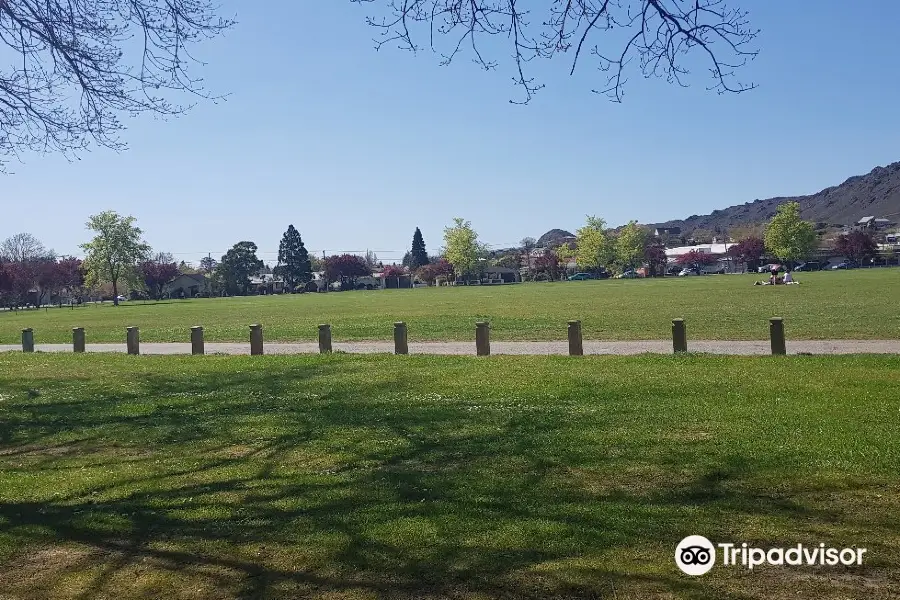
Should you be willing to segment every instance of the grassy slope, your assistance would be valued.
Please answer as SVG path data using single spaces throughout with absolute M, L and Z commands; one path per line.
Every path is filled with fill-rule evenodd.
M 468 340 L 473 337 L 475 320 L 490 319 L 494 340 L 532 340 L 565 339 L 566 320 L 581 318 L 586 339 L 666 339 L 670 334 L 671 318 L 686 317 L 689 335 L 695 339 L 767 339 L 769 317 L 784 316 L 789 337 L 796 339 L 897 339 L 900 335 L 900 313 L 895 309 L 900 292 L 900 269 L 876 269 L 835 273 L 801 274 L 802 285 L 773 288 L 751 286 L 758 276 L 719 276 L 638 281 L 575 282 L 497 287 L 423 289 L 165 302 L 160 304 L 126 303 L 117 309 L 110 305 L 0 314 L 0 343 L 18 343 L 22 327 L 34 327 L 37 342 L 71 342 L 71 327 L 84 326 L 91 342 L 124 342 L 124 327 L 138 324 L 143 341 L 189 341 L 189 327 L 203 324 L 208 341 L 247 341 L 249 323 L 262 322 L 267 340 L 289 341 L 314 340 L 317 323 L 331 322 L 335 340 L 390 339 L 393 321 L 403 320 L 409 323 L 410 340 Z
M 900 596 L 900 447 L 897 399 L 900 395 L 900 357 L 493 357 L 489 359 L 379 356 L 151 357 L 0 354 L 0 595 L 25 598 L 251 598 L 563 598 L 883 598 Z M 674 545 L 687 533 L 766 546 L 821 542 L 868 547 L 868 563 L 860 569 L 768 568 L 748 573 L 719 568 L 699 579 L 679 575 L 672 561 Z

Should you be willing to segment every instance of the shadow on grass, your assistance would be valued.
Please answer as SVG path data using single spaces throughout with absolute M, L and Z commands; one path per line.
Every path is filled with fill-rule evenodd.
M 602 419 L 579 426 L 542 412 L 479 413 L 479 405 L 434 394 L 421 394 L 401 377 L 384 377 L 365 383 L 342 374 L 350 366 L 336 359 L 233 373 L 187 373 L 129 372 L 130 384 L 120 387 L 83 382 L 64 398 L 48 379 L 40 402 L 19 404 L 0 429 L 3 445 L 16 444 L 0 457 L 35 484 L 18 497 L 8 492 L 0 504 L 0 536 L 20 566 L 2 577 L 3 586 L 27 597 L 54 597 L 79 573 L 83 583 L 76 597 L 127 596 L 197 587 L 199 596 L 252 598 L 317 596 L 329 593 L 398 598 L 487 596 L 501 598 L 617 598 L 675 594 L 680 597 L 738 599 L 756 597 L 679 575 L 669 557 L 676 542 L 696 528 L 698 509 L 711 511 L 703 527 L 723 527 L 719 520 L 764 517 L 831 524 L 838 516 L 780 496 L 749 491 L 743 481 L 759 467 L 746 457 L 724 454 L 692 467 L 688 476 L 657 480 L 616 476 L 606 468 L 603 446 L 587 461 L 582 450 L 557 441 L 561 434 L 585 427 L 604 428 Z M 52 546 L 84 548 L 56 568 L 22 559 L 21 550 Z M 669 459 L 647 440 L 635 440 L 627 450 L 665 473 Z M 689 453 L 678 461 L 683 465 L 698 457 Z M 657 568 L 642 569 L 649 556 Z

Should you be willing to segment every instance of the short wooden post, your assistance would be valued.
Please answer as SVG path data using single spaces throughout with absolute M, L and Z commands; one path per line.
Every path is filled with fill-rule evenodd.
M 395 354 L 402 355 L 408 354 L 408 350 L 407 327 L 405 322 L 394 322 L 394 334 Z
M 568 323 L 568 335 L 569 355 L 574 356 L 583 356 L 583 347 L 582 328 L 580 320 L 570 320 Z
M 22 348 L 23 352 L 34 352 L 34 345 L 33 328 L 27 328 L 22 330 Z
M 786 345 L 783 320 L 781 317 L 774 317 L 770 319 L 770 329 L 771 351 L 773 355 L 786 355 Z
M 330 324 L 320 324 L 318 327 L 318 340 L 320 353 L 332 353 L 332 336 Z
M 683 319 L 672 319 L 672 326 L 673 350 L 676 353 L 687 352 L 687 345 L 685 324 Z
M 131 355 L 139 355 L 139 328 L 135 326 L 127 328 L 126 344 L 127 348 L 127 353 Z
M 490 355 L 490 345 L 489 322 L 476 322 L 476 352 L 477 356 L 486 356 Z
M 83 327 L 77 327 L 73 329 L 73 352 L 77 353 L 81 353 L 85 352 L 85 331 Z
M 193 326 L 191 329 L 191 339 L 192 355 L 204 355 L 205 353 L 203 326 Z
M 263 333 L 261 324 L 252 324 L 250 327 L 250 345 L 251 355 L 263 355 Z

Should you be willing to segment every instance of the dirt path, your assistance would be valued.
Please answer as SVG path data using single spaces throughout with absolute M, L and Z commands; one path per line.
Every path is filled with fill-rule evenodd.
M 787 341 L 788 354 L 808 353 L 815 354 L 854 354 L 859 353 L 900 354 L 900 340 L 816 340 L 812 341 Z M 646 353 L 668 354 L 672 352 L 672 342 L 667 340 L 651 341 L 594 341 L 584 340 L 584 354 L 628 355 Z M 769 341 L 689 341 L 688 349 L 692 352 L 739 355 L 765 355 L 771 353 Z M 491 354 L 534 355 L 564 355 L 568 353 L 568 344 L 564 342 L 491 342 Z M 431 342 L 409 343 L 410 354 L 475 355 L 474 342 Z M 334 342 L 333 350 L 351 353 L 393 353 L 393 342 L 362 342 Z M 265 344 L 265 354 L 301 354 L 319 352 L 317 343 L 284 343 L 273 342 Z M 191 354 L 190 343 L 141 343 L 140 350 L 142 354 Z M 208 343 L 204 347 L 208 354 L 249 354 L 249 343 Z M 125 344 L 86 344 L 87 352 L 126 352 Z M 42 352 L 72 352 L 71 344 L 36 344 L 35 349 Z M 21 345 L 0 345 L 0 351 L 21 351 Z

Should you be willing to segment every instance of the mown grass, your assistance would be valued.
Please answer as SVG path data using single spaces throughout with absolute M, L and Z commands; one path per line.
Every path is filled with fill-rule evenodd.
M 292 356 L 226 357 L 8 354 L 0 358 L 0 597 L 23 598 L 619 598 L 887 598 L 900 596 L 900 412 L 900 357 L 715 357 L 711 356 L 563 357 Z M 680 574 L 673 562 L 674 545 L 687 534 L 764 546 L 824 543 L 869 548 L 863 567 L 768 567 L 748 572 L 720 567 L 697 579 Z
M 900 313 L 895 309 L 900 292 L 900 268 L 800 274 L 801 286 L 755 287 L 751 284 L 762 276 L 716 276 L 651 280 L 549 283 L 489 287 L 422 289 L 178 301 L 155 303 L 127 302 L 120 306 L 103 305 L 0 314 L 0 343 L 18 343 L 22 328 L 33 327 L 37 343 L 71 343 L 71 327 L 86 327 L 89 342 L 124 342 L 125 326 L 139 325 L 143 342 L 189 341 L 189 327 L 202 324 L 208 341 L 247 341 L 250 323 L 263 323 L 267 341 L 313 341 L 319 323 L 332 323 L 334 340 L 390 340 L 393 321 L 407 321 L 411 341 L 473 339 L 475 320 L 490 320 L 494 340 L 544 340 L 565 339 L 566 320 L 581 318 L 586 339 L 625 340 L 668 339 L 672 318 L 686 318 L 689 335 L 695 339 L 767 339 L 769 317 L 783 316 L 791 339 L 900 339 Z

